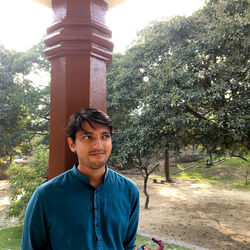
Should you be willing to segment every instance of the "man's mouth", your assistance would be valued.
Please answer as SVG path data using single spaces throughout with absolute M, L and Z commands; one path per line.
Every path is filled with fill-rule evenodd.
M 106 151 L 102 150 L 104 151 L 93 151 L 88 154 L 95 156 L 101 155 L 105 155 L 106 153 Z

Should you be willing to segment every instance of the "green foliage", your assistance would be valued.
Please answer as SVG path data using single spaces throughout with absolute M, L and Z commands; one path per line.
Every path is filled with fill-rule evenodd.
M 45 182 L 47 178 L 48 160 L 48 150 L 46 146 L 41 145 L 36 148 L 33 156 L 31 158 L 29 164 L 25 165 L 12 163 L 8 169 L 7 174 L 10 175 L 9 181 L 10 183 L 10 193 L 9 197 L 11 202 L 10 207 L 8 213 L 9 216 L 18 217 L 22 221 L 24 217 L 26 207 L 33 193 L 38 186 Z
M 35 45 L 30 49 L 27 52 L 21 53 L 15 61 L 12 67 L 18 75 L 17 81 L 21 84 L 23 88 L 22 92 L 22 96 L 24 104 L 23 105 L 27 113 L 27 118 L 25 122 L 25 132 L 26 132 L 23 136 L 23 144 L 29 145 L 31 152 L 32 150 L 32 141 L 35 136 L 39 136 L 41 138 L 41 142 L 48 145 L 49 121 L 50 90 L 49 83 L 45 83 L 45 87 L 41 88 L 37 87 L 36 84 L 28 79 L 30 73 L 39 75 L 45 72 L 49 72 L 49 62 L 44 55 L 43 51 L 46 47 L 42 39 L 37 45 Z M 26 145 L 19 145 L 21 149 Z
M 250 148 L 250 140 L 249 59 L 250 53 L 248 40 L 249 22 L 246 16 L 248 4 L 246 0 L 235 1 L 231 0 L 221 0 L 215 1 L 211 0 L 201 9 L 189 17 L 175 17 L 162 21 L 155 21 L 138 33 L 138 39 L 130 49 L 123 56 L 119 55 L 109 70 L 108 87 L 108 108 L 112 117 L 114 109 L 119 115 L 120 121 L 117 126 L 121 145 L 125 144 L 127 136 L 132 131 L 136 131 L 133 136 L 136 140 L 128 139 L 127 146 L 131 147 L 128 152 L 135 152 L 138 147 L 142 151 L 150 148 L 152 150 L 168 148 L 169 150 L 177 152 L 182 148 L 188 145 L 201 145 L 209 153 L 217 153 L 234 152 L 241 147 Z M 116 152 L 122 155 L 124 151 L 119 150 Z M 139 147 L 135 141 L 140 140 Z M 118 141 L 115 145 L 120 146 Z
M 43 71 L 48 71 L 49 64 L 43 53 L 44 46 L 42 42 L 40 43 L 24 53 L 12 51 L 9 51 L 2 46 L 0 46 L 0 100 L 1 104 L 0 109 L 0 132 L 1 136 L 0 145 L 0 157 L 7 156 L 13 156 L 19 145 L 19 149 L 25 148 L 26 152 L 30 153 L 32 150 L 31 140 L 37 135 L 41 135 L 46 136 L 48 133 L 49 109 L 49 86 L 43 89 L 34 86 L 34 83 L 28 79 L 28 74 Z
M 113 55 L 112 63 L 109 67 L 107 73 L 107 109 L 108 113 L 112 118 L 113 124 L 116 129 L 126 127 L 126 119 L 134 109 L 136 109 L 140 103 L 140 96 L 138 86 L 138 82 L 140 82 L 143 75 L 139 70 L 140 66 L 140 60 L 135 61 L 139 63 L 133 65 L 138 69 L 136 72 L 132 66 L 130 65 L 132 59 L 134 64 L 135 59 L 138 55 L 136 50 L 134 50 L 134 53 L 126 53 L 126 55 L 116 54 Z
M 20 55 L 15 61 L 12 67 L 14 71 L 25 75 L 29 74 L 31 72 L 41 71 L 41 70 L 49 72 L 50 68 L 50 66 L 49 62 L 45 56 L 43 52 L 46 47 L 44 43 L 43 38 L 39 43 L 35 45 L 27 51 L 23 53 L 20 53 Z
M 27 114 L 23 106 L 23 102 L 22 97 L 20 93 L 22 89 L 20 85 L 16 84 L 14 81 L 14 72 L 12 72 L 12 66 L 19 54 L 13 51 L 7 51 L 4 47 L 0 45 L 0 104 L 0 133 L 1 137 L 0 144 L 0 156 L 11 155 L 13 148 L 17 146 L 22 140 L 22 136 L 25 121 Z
M 0 232 L 0 249 L 3 250 L 9 249 L 14 250 L 20 250 L 21 246 L 22 227 L 23 226 L 14 226 L 16 227 L 12 227 L 1 229 Z

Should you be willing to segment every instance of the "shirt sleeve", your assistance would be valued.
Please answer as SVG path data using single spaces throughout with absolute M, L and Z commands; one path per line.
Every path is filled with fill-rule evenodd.
M 47 234 L 48 232 L 45 220 L 45 214 L 44 207 L 42 204 L 41 198 L 40 198 L 38 189 L 36 190 L 31 198 L 27 207 L 25 216 L 24 221 L 24 223 L 21 248 L 23 250 L 41 250 L 48 249 L 47 246 L 48 242 L 47 238 Z
M 125 250 L 132 250 L 134 246 L 136 237 L 137 230 L 139 218 L 139 211 L 140 207 L 139 198 L 139 191 L 137 187 L 136 188 L 135 195 L 135 199 L 131 207 L 132 208 L 130 216 L 128 229 L 127 232 L 125 239 L 123 243 L 124 247 Z

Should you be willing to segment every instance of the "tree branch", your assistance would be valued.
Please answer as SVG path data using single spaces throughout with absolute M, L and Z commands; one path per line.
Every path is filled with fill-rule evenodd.
M 243 159 L 245 161 L 249 161 L 247 159 L 240 155 L 231 154 L 232 157 L 237 157 Z
M 153 167 L 149 173 L 149 176 L 159 165 L 159 163 Z
M 146 176 L 143 172 L 143 170 L 144 169 L 140 168 L 141 174 L 145 180 Z
M 198 113 L 194 110 L 189 107 L 190 106 L 185 105 L 186 109 L 187 112 L 190 113 L 197 118 L 201 120 L 201 119 L 204 120 L 209 120 L 206 118 L 202 115 Z

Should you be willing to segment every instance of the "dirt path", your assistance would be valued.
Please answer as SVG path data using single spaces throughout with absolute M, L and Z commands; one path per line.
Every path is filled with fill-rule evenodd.
M 18 224 L 18 220 L 15 218 L 6 218 L 6 212 L 9 206 L 9 202 L 8 195 L 9 185 L 7 181 L 5 180 L 1 180 L 0 183 L 0 229 L 5 227 L 17 225 Z
M 236 190 L 230 190 L 214 189 L 208 184 L 204 184 L 194 183 L 190 181 L 180 180 L 170 184 L 157 184 L 149 180 L 148 189 L 150 196 L 150 202 L 148 211 L 144 209 L 144 203 L 145 199 L 142 191 L 143 185 L 143 177 L 131 175 L 129 177 L 137 184 L 140 190 L 141 198 L 141 209 L 140 216 L 139 231 L 160 236 L 166 238 L 184 242 L 202 247 L 213 249 L 240 249 L 245 250 L 250 249 L 250 193 Z
M 214 189 L 208 184 L 200 184 L 181 180 L 171 184 L 156 184 L 149 180 L 148 189 L 150 196 L 149 210 L 144 210 L 144 203 L 145 199 L 142 191 L 143 179 L 140 175 L 126 175 L 139 185 L 141 196 L 141 207 L 139 229 L 138 231 L 160 236 L 161 237 L 212 249 L 230 249 L 245 250 L 250 249 L 250 193 L 241 191 Z M 6 181 L 0 181 L 0 228 L 17 224 L 16 220 L 4 218 L 4 212 L 8 206 L 8 185 Z

